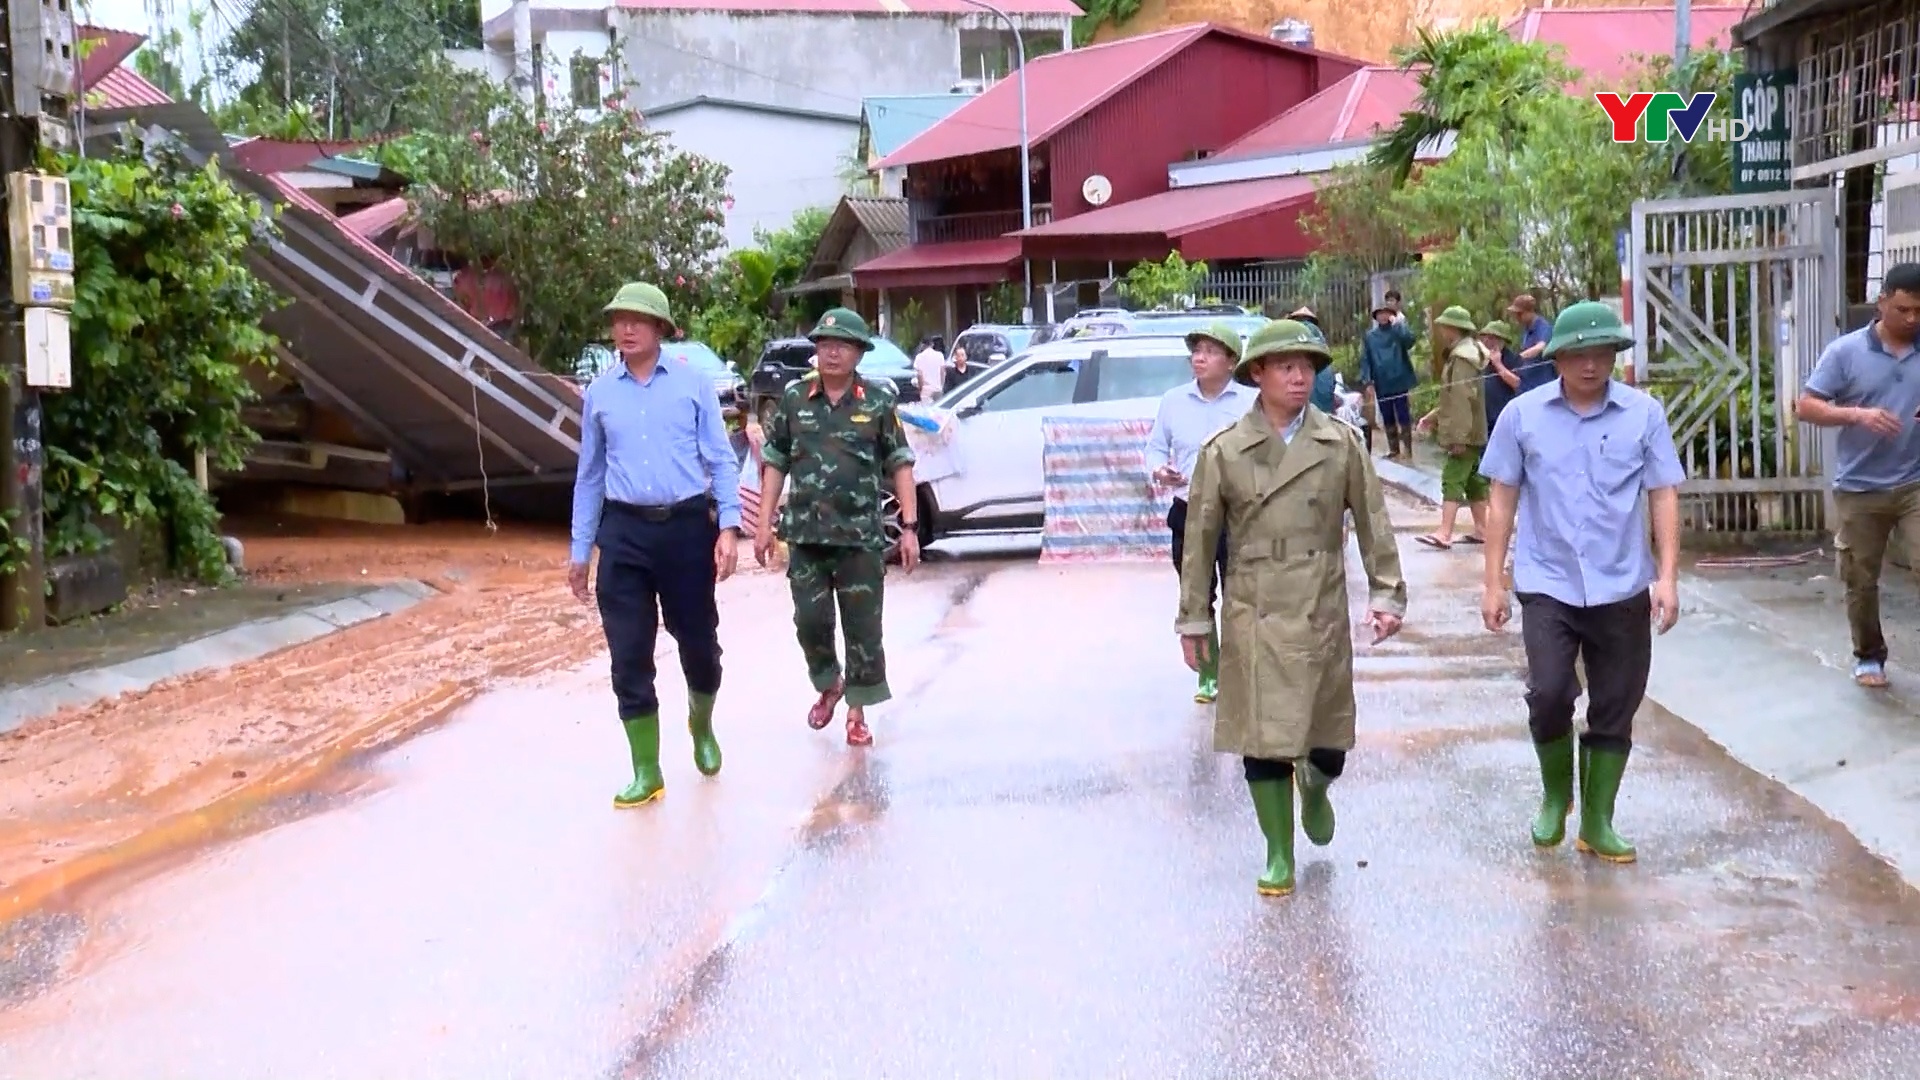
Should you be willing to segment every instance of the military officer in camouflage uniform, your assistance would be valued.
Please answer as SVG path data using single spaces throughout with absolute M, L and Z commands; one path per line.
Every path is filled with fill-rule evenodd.
M 847 704 L 847 743 L 865 747 L 873 743 L 864 708 L 890 699 L 882 640 L 886 537 L 882 515 L 883 484 L 890 483 L 902 509 L 901 561 L 910 572 L 918 561 L 914 457 L 905 440 L 890 387 L 858 376 L 855 365 L 874 346 L 866 322 L 852 310 L 837 308 L 825 313 L 809 337 L 816 347 L 816 372 L 788 387 L 765 430 L 762 505 L 775 506 L 788 476 L 792 478 L 791 495 L 779 515 L 778 533 L 790 549 L 788 574 L 795 607 L 795 627 L 818 698 L 807 719 L 815 730 L 826 728 L 843 697 Z M 757 530 L 754 555 L 765 566 L 774 546 L 774 515 L 762 514 Z M 846 663 L 843 671 L 834 638 L 836 600 L 844 627 Z

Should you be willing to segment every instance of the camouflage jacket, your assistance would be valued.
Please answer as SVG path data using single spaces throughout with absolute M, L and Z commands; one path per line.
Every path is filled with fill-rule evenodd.
M 895 394 L 879 384 L 856 376 L 850 391 L 836 404 L 831 403 L 817 379 L 801 379 L 788 387 L 765 429 L 763 453 L 765 463 L 787 475 L 787 497 L 777 519 L 778 535 L 788 543 L 834 545 L 881 549 L 886 543 L 882 515 L 883 497 L 892 474 L 914 462 L 895 409 Z

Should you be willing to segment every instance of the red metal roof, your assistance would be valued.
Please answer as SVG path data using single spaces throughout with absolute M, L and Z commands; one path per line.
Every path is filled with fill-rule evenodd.
M 267 175 L 296 170 L 320 160 L 346 153 L 383 141 L 378 138 L 332 142 L 316 140 L 287 140 L 257 137 L 235 145 L 232 150 L 233 160 L 242 167 L 259 174 Z
M 381 234 L 402 221 L 411 209 L 407 198 L 397 196 L 339 217 L 342 227 L 362 237 L 370 238 Z
M 1219 152 L 1218 159 L 1324 147 L 1331 144 L 1367 139 L 1398 124 L 1402 113 L 1411 108 L 1419 92 L 1417 73 L 1373 65 L 1355 72 L 1304 101 Z
M 1009 267 L 1021 257 L 1021 241 L 1015 236 L 1010 235 L 987 240 L 937 244 L 918 244 L 894 250 L 859 265 L 851 270 L 858 288 L 908 287 L 913 285 L 980 284 L 1005 280 Z
M 1317 190 L 1317 176 L 1303 175 L 1173 189 L 1159 194 L 1073 216 L 1012 235 L 1036 239 L 1078 237 L 1133 236 L 1144 235 L 1173 238 L 1204 229 L 1230 224 L 1237 220 L 1311 198 Z
M 691 0 L 618 0 L 617 7 L 629 10 L 684 10 L 783 13 L 867 14 L 888 16 L 922 14 L 984 14 L 980 9 L 956 0 L 716 0 L 710 3 Z M 1069 0 L 997 0 L 996 6 L 1012 15 L 1048 15 L 1079 16 L 1084 12 Z
M 121 66 L 146 41 L 142 35 L 125 31 L 86 25 L 75 28 L 82 52 L 79 75 L 82 91 L 92 89 L 101 79 Z M 171 103 L 163 100 L 161 104 Z
M 1520 41 L 1560 45 L 1569 64 L 1585 74 L 1587 83 L 1605 89 L 1635 73 L 1644 57 L 1672 54 L 1676 31 L 1674 6 L 1631 8 L 1565 8 L 1529 9 L 1505 26 L 1508 33 Z M 1733 47 L 1731 30 L 1749 10 L 1744 6 L 1695 6 L 1691 8 L 1691 46 L 1700 49 L 1712 43 L 1723 49 Z
M 1042 143 L 1203 36 L 1216 35 L 1238 38 L 1276 51 L 1319 58 L 1326 54 L 1212 24 L 1193 24 L 1038 58 L 1028 64 L 1026 77 L 1030 145 Z M 1019 78 L 1005 78 L 880 161 L 877 167 L 883 169 L 1013 148 L 1019 146 Z
M 88 87 L 85 102 L 88 107 L 99 109 L 126 109 L 167 105 L 173 102 L 169 96 L 130 68 L 116 67 Z

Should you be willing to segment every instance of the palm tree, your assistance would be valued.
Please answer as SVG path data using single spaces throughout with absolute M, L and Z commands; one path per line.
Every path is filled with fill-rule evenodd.
M 1507 144 L 1516 133 L 1512 122 L 1524 102 L 1541 94 L 1562 92 L 1573 74 L 1546 46 L 1517 42 L 1494 22 L 1488 19 L 1467 28 L 1445 32 L 1420 29 L 1413 44 L 1395 49 L 1394 59 L 1401 72 L 1417 71 L 1419 93 L 1412 107 L 1375 147 L 1370 156 L 1371 164 L 1387 172 L 1397 185 L 1404 184 L 1423 150 L 1445 137 L 1491 123 Z

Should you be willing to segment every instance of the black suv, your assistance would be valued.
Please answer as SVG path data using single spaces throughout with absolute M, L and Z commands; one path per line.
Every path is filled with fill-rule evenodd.
M 774 404 L 789 384 L 813 371 L 814 344 L 804 338 L 785 338 L 769 341 L 765 346 L 748 383 L 748 395 L 757 414 L 764 424 Z M 874 349 L 861 360 L 857 370 L 865 377 L 885 380 L 893 384 L 901 402 L 913 402 L 919 399 L 919 382 L 910 362 L 891 342 L 876 338 Z

